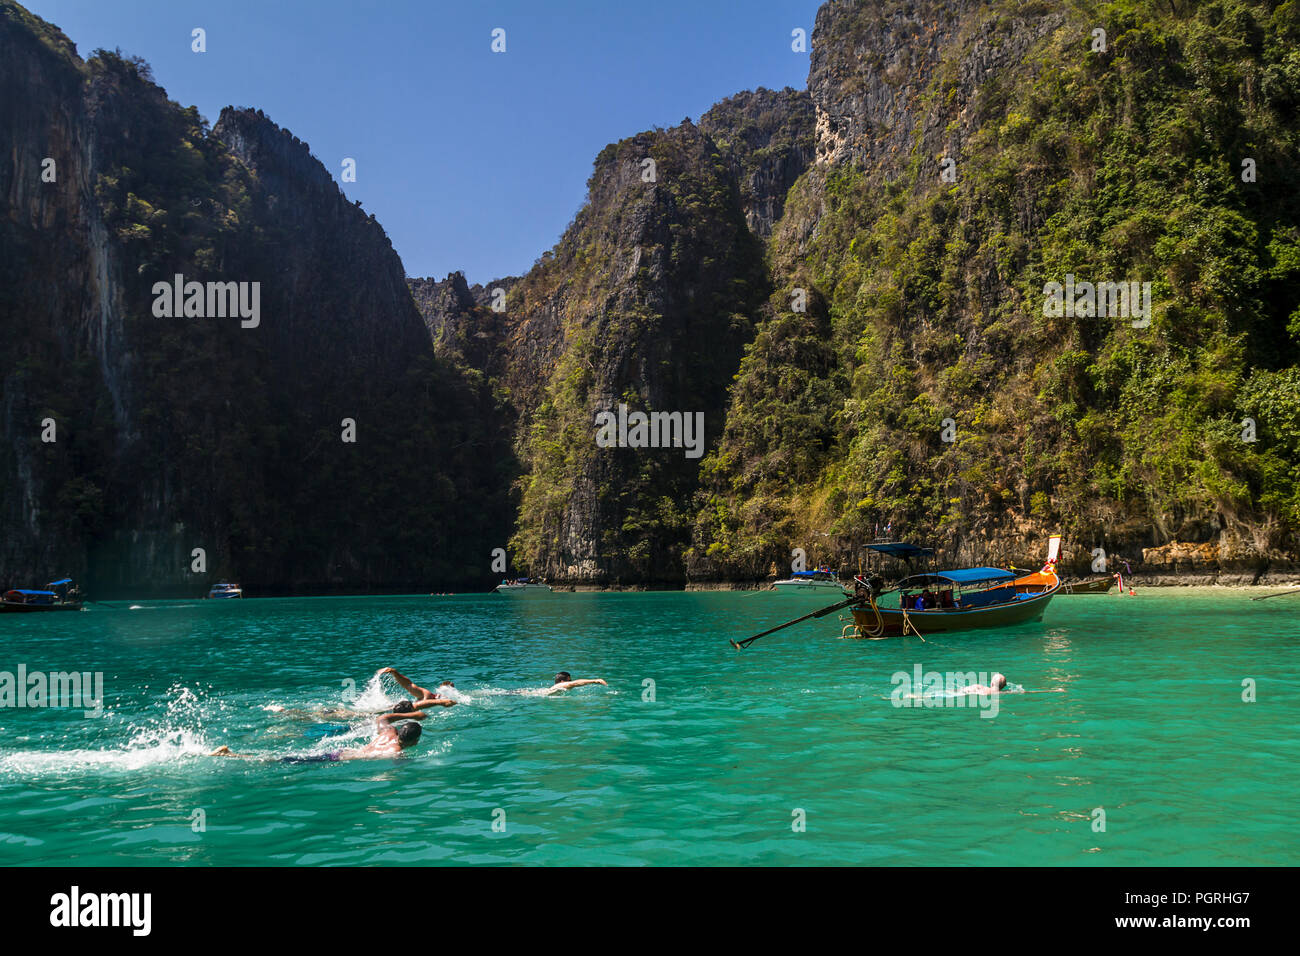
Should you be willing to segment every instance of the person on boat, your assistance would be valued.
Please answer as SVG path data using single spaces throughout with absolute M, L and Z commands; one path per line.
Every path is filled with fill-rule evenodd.
M 548 696 L 581 686 L 598 684 L 608 686 L 606 681 L 602 679 L 585 679 L 573 680 L 569 672 L 562 671 L 556 674 L 553 685 L 545 690 L 543 695 Z
M 418 721 L 425 719 L 426 714 L 412 707 L 404 711 L 383 714 L 376 717 L 375 736 L 369 743 L 357 748 L 346 748 L 328 753 L 280 758 L 283 763 L 304 763 L 327 762 L 395 756 L 403 750 L 416 744 L 421 737 L 422 729 Z M 253 755 L 235 753 L 224 745 L 211 752 L 208 756 L 225 756 L 246 759 L 259 759 Z
M 413 696 L 414 701 L 410 702 L 414 708 L 422 710 L 435 706 L 441 706 L 450 707 L 456 704 L 455 700 L 436 691 L 432 691 L 414 684 L 411 680 L 392 667 L 385 667 L 378 672 L 377 676 L 391 675 L 401 687 Z M 446 688 L 454 688 L 454 684 L 450 681 L 443 681 L 439 686 L 439 690 Z
M 925 610 L 925 600 L 923 592 L 922 594 L 917 594 L 913 603 L 913 610 Z

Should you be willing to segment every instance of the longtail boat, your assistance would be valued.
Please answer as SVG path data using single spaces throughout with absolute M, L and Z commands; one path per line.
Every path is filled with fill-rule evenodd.
M 0 612 L 22 613 L 56 611 L 79 611 L 84 609 L 77 589 L 70 587 L 72 583 L 70 577 L 46 584 L 46 589 L 11 589 L 0 595 Z
M 1060 535 L 1050 537 L 1047 560 L 1043 568 L 1028 579 L 1011 570 L 993 567 L 977 567 L 923 572 L 904 577 L 888 592 L 878 595 L 863 581 L 864 602 L 852 609 L 853 623 L 842 628 L 842 636 L 876 638 L 914 633 L 922 637 L 929 633 L 962 631 L 1005 627 L 1040 619 L 1061 585 L 1055 569 L 1059 559 Z M 881 553 L 900 555 L 898 546 L 872 544 L 867 547 Z M 928 549 L 913 549 L 912 554 L 934 554 Z
M 866 546 L 878 555 L 903 559 L 912 571 L 888 588 L 879 574 L 857 575 L 854 596 L 731 645 L 740 649 L 767 635 L 804 620 L 820 618 L 842 608 L 850 608 L 853 620 L 842 628 L 841 637 L 875 639 L 912 634 L 923 638 L 933 633 L 997 629 L 1040 619 L 1061 586 L 1056 570 L 1060 547 L 1060 535 L 1051 536 L 1047 561 L 1039 572 L 1026 576 L 1016 571 L 994 567 L 976 567 L 940 570 L 915 571 L 912 561 L 919 558 L 934 559 L 934 551 L 903 542 L 877 542 Z

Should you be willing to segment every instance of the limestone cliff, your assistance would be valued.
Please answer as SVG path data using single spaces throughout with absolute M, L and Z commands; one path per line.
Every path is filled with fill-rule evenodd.
M 5 439 L 0 457 L 0 509 L 7 531 L 0 549 L 0 580 L 17 585 L 72 573 L 96 594 L 202 593 L 212 576 L 236 576 L 252 591 L 452 587 L 488 579 L 489 550 L 509 537 L 507 501 L 493 490 L 511 482 L 509 445 L 489 427 L 500 409 L 490 387 L 436 355 L 404 280 L 403 267 L 379 224 L 347 200 L 306 145 L 256 111 L 227 109 L 211 132 L 197 112 L 169 101 L 142 62 L 103 51 L 84 62 L 63 35 L 9 0 L 0 3 L 0 140 L 12 145 L 0 153 L 0 324 L 6 343 L 0 371 Z M 233 284 L 251 319 L 208 292 L 182 311 L 159 307 L 158 285 L 169 286 L 179 274 L 184 282 Z M 195 548 L 203 549 L 207 572 L 193 571 Z

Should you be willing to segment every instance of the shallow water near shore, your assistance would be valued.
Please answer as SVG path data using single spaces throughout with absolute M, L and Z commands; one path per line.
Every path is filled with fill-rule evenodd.
M 147 602 L 74 614 L 4 615 L 0 671 L 103 671 L 105 706 L 98 718 L 77 709 L 0 708 L 0 865 L 520 864 L 1296 865 L 1300 853 L 1291 813 L 1300 781 L 1299 596 L 1251 603 L 1270 589 L 1141 589 L 1136 596 L 1057 596 L 1043 621 L 1006 630 L 874 642 L 840 640 L 836 615 L 790 628 L 738 653 L 727 644 L 813 608 L 763 592 L 569 593 L 531 599 L 486 595 Z M 323 753 L 368 739 L 368 719 L 330 717 L 333 708 L 374 709 L 403 695 L 372 677 L 389 664 L 426 686 L 451 678 L 466 702 L 430 714 L 419 746 L 394 759 L 286 765 L 279 758 Z M 895 707 L 893 674 L 1000 671 L 1027 692 L 1000 696 L 995 718 L 979 707 Z M 547 698 L 519 692 L 546 686 L 558 669 L 610 682 Z M 202 755 L 221 744 L 261 759 L 239 760 Z M 1247 679 L 1255 682 L 1256 702 L 1242 702 Z

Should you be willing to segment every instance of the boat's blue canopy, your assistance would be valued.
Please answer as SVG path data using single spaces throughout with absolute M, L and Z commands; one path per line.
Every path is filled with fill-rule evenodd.
M 59 586 L 64 584 L 68 584 L 72 582 L 72 578 L 66 578 L 51 582 L 47 584 L 47 588 L 51 588 Z
M 12 589 L 9 593 L 17 593 L 29 596 L 48 596 L 52 597 L 56 596 L 54 592 L 46 590 L 20 589 Z
M 1017 576 L 1014 572 L 992 567 L 979 567 L 975 568 L 956 569 L 938 572 L 939 576 L 959 584 L 969 584 L 991 582 L 1009 581 L 1014 580 Z
M 998 583 L 1013 581 L 1017 576 L 1014 572 L 992 567 L 978 567 L 972 568 L 955 569 L 926 574 L 912 575 L 899 585 L 905 585 L 909 582 L 921 583 L 934 580 L 940 580 L 963 586 Z
M 792 572 L 792 578 L 814 578 L 819 576 L 823 577 L 832 575 L 834 573 L 826 569 L 821 569 L 812 571 L 798 571 Z
M 917 556 L 930 556 L 934 554 L 933 549 L 919 547 L 910 543 L 900 542 L 867 544 L 868 548 L 879 553 L 906 558 Z

